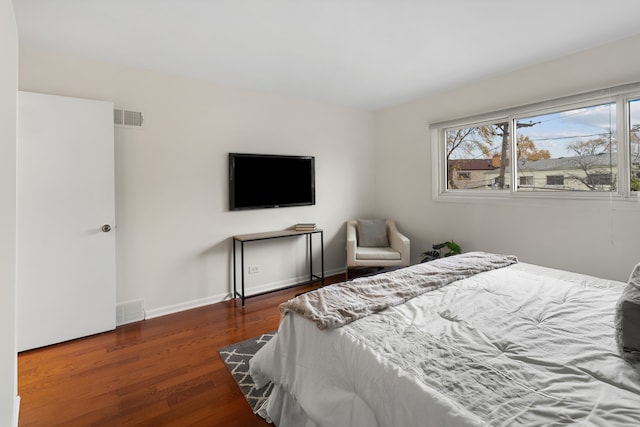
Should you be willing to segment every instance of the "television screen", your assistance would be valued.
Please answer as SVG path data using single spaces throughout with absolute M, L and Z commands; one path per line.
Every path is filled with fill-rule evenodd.
M 293 206 L 315 205 L 315 158 L 311 156 L 295 156 L 252 154 L 229 153 L 229 192 L 230 210 L 254 209 Z

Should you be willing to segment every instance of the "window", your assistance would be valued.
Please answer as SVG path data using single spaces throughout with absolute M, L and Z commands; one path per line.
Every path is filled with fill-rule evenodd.
M 508 188 L 510 177 L 510 171 L 508 167 L 509 151 L 509 126 L 508 122 L 494 123 L 489 122 L 475 126 L 458 128 L 446 130 L 447 189 L 482 190 L 492 190 Z M 501 157 L 507 160 L 501 162 Z M 463 183 L 458 181 L 468 181 Z
M 532 176 L 520 176 L 519 179 L 519 185 L 522 186 L 533 186 L 534 184 L 534 177 Z
M 560 172 L 566 176 L 566 184 L 563 176 L 555 177 L 547 176 L 547 186 L 565 186 L 566 191 L 615 191 L 612 180 L 606 186 L 594 178 L 604 175 L 611 175 L 617 168 L 616 125 L 616 103 L 597 104 L 516 119 L 516 149 L 518 160 L 517 169 L 534 175 L 543 173 L 547 175 L 550 170 Z M 538 191 L 549 190 L 544 186 L 534 189 Z
M 612 185 L 614 181 L 612 174 L 592 174 L 588 177 L 589 185 L 594 187 L 601 186 L 608 187 Z
M 635 99 L 628 102 L 629 118 L 629 133 L 630 155 L 630 173 L 631 177 L 630 186 L 630 191 L 640 191 L 640 99 Z
M 564 176 L 562 175 L 550 175 L 546 176 L 546 185 L 551 186 L 563 186 L 564 184 Z
M 636 197 L 640 188 L 640 83 L 519 107 L 496 113 L 432 125 L 432 135 L 438 142 L 434 147 L 434 196 L 439 197 L 510 197 L 518 193 L 539 197 L 558 197 L 599 198 L 598 194 L 621 197 Z M 618 132 L 623 123 L 626 131 Z

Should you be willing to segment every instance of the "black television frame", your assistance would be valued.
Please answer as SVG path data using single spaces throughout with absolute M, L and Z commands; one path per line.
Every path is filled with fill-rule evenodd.
M 230 152 L 228 176 L 229 180 L 229 211 L 286 207 L 315 205 L 316 200 L 315 193 L 315 156 L 242 153 L 236 153 Z M 239 169 L 236 165 L 237 159 L 261 163 L 261 167 L 273 166 L 278 163 L 302 164 L 307 165 L 304 169 L 305 175 L 298 175 L 303 171 L 297 170 L 292 171 L 295 175 L 285 177 L 290 180 L 301 179 L 309 184 L 304 186 L 305 197 L 294 200 L 277 199 L 278 196 L 282 197 L 283 192 L 270 192 L 263 188 L 263 192 L 270 194 L 270 200 L 250 203 L 238 201 L 247 197 L 238 193 L 249 191 L 245 181 L 249 178 L 260 181 L 261 186 L 275 183 L 277 179 L 265 173 L 265 169 L 258 171 L 251 171 Z M 282 180 L 285 176 L 280 175 L 276 178 Z M 239 178 L 238 173 L 244 174 Z M 302 192 L 301 187 L 296 190 Z M 267 178 L 273 178 L 270 182 Z M 293 186 L 289 187 L 293 191 Z

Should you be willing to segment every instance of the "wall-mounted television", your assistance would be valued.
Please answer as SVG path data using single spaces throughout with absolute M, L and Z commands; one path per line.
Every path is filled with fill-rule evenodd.
M 313 205 L 315 204 L 315 158 L 311 156 L 229 153 L 229 204 L 230 210 L 258 209 L 279 207 Z

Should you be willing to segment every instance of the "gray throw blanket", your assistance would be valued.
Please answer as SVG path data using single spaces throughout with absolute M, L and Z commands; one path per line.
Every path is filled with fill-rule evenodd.
M 358 319 L 402 303 L 426 292 L 434 290 L 453 282 L 479 273 L 505 267 L 518 262 L 514 255 L 504 255 L 479 252 L 471 252 L 416 265 L 371 277 L 360 278 L 324 287 L 298 296 L 280 305 L 280 311 L 283 316 L 291 311 L 315 322 L 319 329 L 336 328 Z

